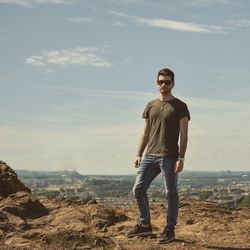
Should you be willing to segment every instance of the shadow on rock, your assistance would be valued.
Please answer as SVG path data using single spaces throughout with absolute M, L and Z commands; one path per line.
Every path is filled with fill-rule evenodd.
M 33 197 L 28 193 L 24 192 L 17 192 L 19 193 L 12 194 L 6 199 L 3 200 L 0 204 L 0 211 L 8 212 L 9 213 L 19 217 L 23 219 L 24 220 L 28 218 L 29 219 L 34 219 L 38 218 L 42 216 L 48 215 L 48 211 L 43 204 L 41 204 L 39 200 Z

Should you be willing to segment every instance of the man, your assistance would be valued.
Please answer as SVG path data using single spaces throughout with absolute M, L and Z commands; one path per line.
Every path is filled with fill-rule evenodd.
M 175 85 L 174 76 L 174 72 L 167 68 L 159 71 L 157 77 L 157 85 L 160 93 L 160 97 L 148 103 L 142 115 L 145 120 L 144 130 L 141 136 L 135 161 L 135 167 L 139 169 L 133 189 L 133 193 L 137 202 L 140 216 L 139 223 L 127 233 L 127 237 L 142 236 L 146 236 L 151 234 L 152 230 L 150 218 L 150 210 L 147 195 L 147 191 L 153 179 L 161 172 L 163 176 L 167 198 L 167 202 L 168 206 L 166 218 L 166 225 L 159 239 L 158 243 L 162 244 L 172 242 L 175 238 L 175 228 L 177 221 L 179 201 L 177 186 L 178 178 L 178 173 L 183 170 L 185 153 L 186 152 L 188 136 L 188 123 L 190 119 L 189 111 L 186 104 L 172 95 L 172 90 Z M 144 150 L 147 147 L 146 153 L 142 161 L 141 161 Z

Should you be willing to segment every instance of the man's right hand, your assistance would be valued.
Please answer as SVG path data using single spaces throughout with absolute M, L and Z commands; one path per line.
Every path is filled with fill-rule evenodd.
M 143 157 L 139 156 L 136 156 L 134 164 L 135 164 L 135 168 L 139 168 L 141 163 L 141 158 Z

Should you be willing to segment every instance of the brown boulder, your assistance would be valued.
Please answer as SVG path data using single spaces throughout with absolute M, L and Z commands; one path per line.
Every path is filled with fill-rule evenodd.
M 27 187 L 18 179 L 17 175 L 13 169 L 8 166 L 5 162 L 1 161 L 0 162 L 0 196 L 4 197 L 5 198 L 9 196 L 9 195 L 17 192 L 22 191 L 29 193 L 31 193 L 31 190 Z
M 24 220 L 28 218 L 31 219 L 39 218 L 40 217 L 48 214 L 48 211 L 43 204 L 41 204 L 39 200 L 33 197 L 29 194 L 25 192 L 18 192 L 16 193 L 11 195 L 6 199 L 0 203 L 0 211 L 8 212 L 8 213 L 24 219 Z

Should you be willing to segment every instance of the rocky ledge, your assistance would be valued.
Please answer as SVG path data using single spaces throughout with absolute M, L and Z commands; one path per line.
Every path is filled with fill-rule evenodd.
M 130 209 L 126 210 L 119 207 L 97 204 L 91 204 L 81 205 L 63 200 L 38 200 L 30 194 L 30 190 L 19 181 L 14 171 L 4 163 L 0 162 L 0 188 L 1 192 L 0 205 L 0 249 L 4 250 L 23 249 L 47 250 L 86 249 L 126 249 L 131 250 L 180 249 L 230 249 L 228 250 L 250 249 L 250 209 L 244 209 L 231 210 L 222 208 L 213 203 L 193 200 L 181 200 L 178 224 L 176 228 L 176 241 L 166 245 L 157 245 L 157 235 L 163 230 L 165 223 L 165 204 L 155 203 L 151 204 L 151 210 L 153 230 L 153 236 L 146 238 L 142 238 L 136 237 L 129 240 L 126 236 L 127 230 L 136 223 L 138 212 L 136 205 L 132 203 Z

